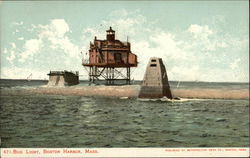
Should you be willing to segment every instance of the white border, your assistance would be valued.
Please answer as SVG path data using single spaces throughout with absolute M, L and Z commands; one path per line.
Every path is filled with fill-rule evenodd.
M 234 147 L 230 148 L 228 147 L 226 148 L 1 148 L 1 158 L 42 158 L 40 157 L 47 158 L 61 158 L 65 157 L 69 158 L 96 157 L 223 157 L 227 156 L 232 157 L 249 157 L 249 147 Z

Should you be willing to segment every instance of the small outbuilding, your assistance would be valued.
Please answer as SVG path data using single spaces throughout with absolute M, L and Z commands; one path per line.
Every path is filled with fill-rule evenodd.
M 68 86 L 75 85 L 79 84 L 79 73 L 78 71 L 72 72 L 74 71 L 68 71 L 64 70 L 66 71 L 50 71 L 49 76 L 48 86 Z

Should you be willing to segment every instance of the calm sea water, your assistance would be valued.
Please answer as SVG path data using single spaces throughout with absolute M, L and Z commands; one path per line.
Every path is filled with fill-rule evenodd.
M 145 102 L 134 99 L 124 99 L 108 97 L 92 97 L 49 95 L 32 95 L 23 93 L 22 88 L 42 86 L 47 84 L 47 81 L 1 80 L 0 84 L 1 90 L 1 100 L 0 104 L 1 114 L 1 126 L 0 130 L 2 147 L 244 147 L 249 146 L 249 100 L 234 100 L 230 99 L 226 100 L 214 99 L 201 100 L 195 99 L 168 103 L 170 102 L 152 101 Z M 235 89 L 248 89 L 250 84 L 242 83 L 226 83 L 182 82 L 179 86 L 183 88 L 206 88 L 225 89 L 229 87 Z M 172 87 L 177 86 L 178 82 L 170 82 Z M 82 82 L 80 86 L 86 86 L 87 82 Z M 13 94 L 10 90 L 13 89 Z

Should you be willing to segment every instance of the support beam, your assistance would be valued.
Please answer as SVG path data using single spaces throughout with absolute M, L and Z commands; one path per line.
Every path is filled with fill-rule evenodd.
M 98 82 L 103 82 L 107 85 L 123 84 L 130 84 L 130 67 L 121 68 L 109 67 L 103 67 L 91 66 L 89 69 L 89 84 L 95 83 L 93 84 L 95 84 Z M 122 82 L 123 81 L 125 82 Z

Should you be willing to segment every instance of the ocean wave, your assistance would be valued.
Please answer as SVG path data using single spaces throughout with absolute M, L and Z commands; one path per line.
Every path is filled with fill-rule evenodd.
M 197 99 L 193 98 L 182 98 L 174 99 L 160 98 L 155 99 L 145 98 L 138 98 L 137 100 L 141 101 L 145 101 L 145 102 L 149 101 L 150 102 L 154 101 L 165 102 L 172 102 L 170 103 L 178 102 L 176 103 L 181 102 L 196 101 L 203 101 L 212 100 L 210 99 L 201 99 L 195 98 Z

